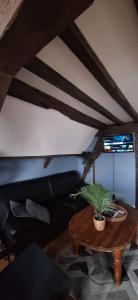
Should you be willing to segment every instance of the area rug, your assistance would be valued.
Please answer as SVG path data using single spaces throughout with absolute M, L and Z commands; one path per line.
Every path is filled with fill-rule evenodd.
M 67 273 L 67 274 L 73 281 L 72 295 L 78 300 L 138 300 L 138 247 L 133 247 L 129 246 L 123 253 L 122 264 L 122 282 L 120 287 L 116 287 L 113 280 L 113 271 L 112 264 L 113 266 L 112 255 L 109 253 L 102 253 L 94 251 L 90 251 L 82 247 L 81 246 L 79 256 L 73 256 L 71 246 L 69 245 L 61 251 L 56 257 L 55 260 L 61 269 Z

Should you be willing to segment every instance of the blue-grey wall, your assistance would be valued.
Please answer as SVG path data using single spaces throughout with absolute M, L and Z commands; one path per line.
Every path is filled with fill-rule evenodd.
M 122 153 L 115 155 L 115 189 L 121 193 L 122 194 L 122 198 L 126 200 L 126 202 L 131 203 L 131 205 L 135 206 L 135 153 L 127 153 L 121 154 Z
M 78 168 L 78 161 L 77 157 L 73 156 L 69 156 L 71 157 L 56 157 L 51 160 L 47 168 L 44 168 L 44 160 L 43 158 L 23 159 L 13 159 L 9 160 L 9 159 L 0 160 L 0 185 L 7 183 L 24 180 L 34 178 L 50 175 L 55 173 L 59 173 L 71 170 L 77 170 Z
M 114 156 L 114 190 L 120 193 L 120 197 L 128 203 L 129 203 L 134 206 L 135 204 L 135 153 L 120 153 L 110 154 L 104 153 L 99 156 L 95 163 L 95 172 L 96 182 L 100 183 L 106 188 L 111 191 L 113 191 L 113 154 Z M 93 182 L 93 169 L 91 168 L 88 175 L 87 176 L 86 181 L 89 183 Z M 78 169 L 81 174 L 82 172 L 82 165 L 81 160 L 78 160 Z
M 7 160 L 9 159 L 0 160 L 0 185 L 7 183 L 40 177 L 71 170 L 77 170 L 81 175 L 83 171 L 83 168 L 81 159 L 74 156 L 68 157 L 61 157 L 53 158 L 47 168 L 44 168 L 44 159 L 17 159 Z M 120 192 L 121 198 L 132 205 L 135 205 L 135 153 L 115 153 L 114 156 L 114 190 Z M 95 161 L 96 177 L 96 182 L 100 183 L 106 188 L 111 191 L 113 191 L 113 154 L 108 154 L 104 153 Z M 93 169 L 91 168 L 87 177 L 86 180 L 89 183 L 93 182 Z

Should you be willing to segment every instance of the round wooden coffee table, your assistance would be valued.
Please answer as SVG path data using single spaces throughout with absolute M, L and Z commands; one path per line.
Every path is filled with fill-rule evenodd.
M 94 213 L 93 208 L 89 206 L 84 209 L 72 217 L 69 223 L 69 232 L 71 237 L 73 254 L 78 256 L 79 252 L 79 246 L 84 246 L 90 250 L 94 250 L 106 252 L 112 252 L 114 264 L 114 279 L 117 286 L 119 286 L 121 282 L 121 272 L 122 266 L 121 262 L 122 250 L 130 243 L 136 244 L 136 233 L 138 222 L 138 210 L 128 205 L 121 202 L 121 205 L 127 209 L 128 215 L 126 220 L 122 222 L 114 223 L 107 221 L 104 231 L 102 232 L 97 231 L 94 227 L 93 221 L 92 217 Z

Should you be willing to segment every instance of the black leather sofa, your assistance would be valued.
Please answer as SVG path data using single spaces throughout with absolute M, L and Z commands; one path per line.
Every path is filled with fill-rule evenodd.
M 30 244 L 34 242 L 42 246 L 46 245 L 50 241 L 56 237 L 66 229 L 69 221 L 72 216 L 80 210 L 84 208 L 87 204 L 85 200 L 81 198 L 75 200 L 70 197 L 70 193 L 77 192 L 84 183 L 81 179 L 79 175 L 76 171 L 74 171 L 57 174 L 51 176 L 34 179 L 20 182 L 13 183 L 0 186 L 0 202 L 4 202 L 8 208 L 9 206 L 9 201 L 12 200 L 19 202 L 25 203 L 27 197 L 43 206 L 48 208 L 50 215 L 50 224 L 47 224 L 40 221 L 34 219 L 22 218 L 15 218 L 10 211 L 8 218 L 3 234 L 4 242 L 6 246 L 6 250 L 10 254 L 14 252 L 17 253 L 24 248 Z

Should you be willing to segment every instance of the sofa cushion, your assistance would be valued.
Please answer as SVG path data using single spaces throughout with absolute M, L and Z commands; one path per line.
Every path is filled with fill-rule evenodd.
M 18 202 L 12 201 L 10 201 L 11 210 L 14 217 L 25 218 L 32 218 L 40 220 L 46 223 L 50 223 L 50 217 L 49 212 L 47 208 L 40 205 L 29 199 L 26 199 L 26 203 L 24 204 Z
M 51 223 L 49 224 L 57 224 L 58 227 L 61 224 L 68 224 L 68 223 L 70 219 L 73 215 L 74 212 L 72 208 L 71 207 L 67 207 L 61 203 L 55 203 L 55 205 L 53 206 L 51 206 L 50 211 L 50 219 Z
M 41 220 L 41 221 L 49 224 L 50 222 L 50 216 L 49 212 L 47 208 L 42 206 L 37 203 L 36 203 L 30 199 L 26 199 L 26 209 L 28 213 L 31 217 L 36 219 Z
M 26 209 L 26 205 L 19 202 L 14 201 L 10 201 L 10 205 L 11 211 L 14 217 L 18 217 L 23 218 L 21 217 L 26 218 L 30 218 L 30 214 L 28 213 Z
M 61 232 L 65 231 L 68 227 L 68 223 L 70 219 L 73 215 L 73 209 L 64 206 L 59 204 L 57 206 L 55 202 L 55 208 L 52 204 L 51 206 L 50 213 L 50 224 L 47 224 L 43 222 L 32 219 L 20 219 L 21 221 L 20 223 L 18 218 L 12 218 L 11 221 L 10 226 L 16 228 L 16 234 L 12 237 L 10 237 L 12 236 L 7 234 L 7 240 L 10 242 L 8 246 L 10 252 L 11 251 L 12 252 L 17 251 L 23 249 L 31 243 L 35 242 L 42 246 L 44 246 L 50 241 L 58 236 Z
M 17 233 L 14 237 L 14 243 L 9 242 L 8 247 L 9 251 L 14 253 L 19 251 L 19 252 L 25 248 L 29 245 L 34 242 L 42 246 L 42 247 L 46 246 L 46 244 L 56 237 L 62 232 L 66 229 L 64 223 L 61 223 L 57 225 L 59 226 L 55 226 L 55 224 L 47 224 L 43 222 L 39 221 L 38 220 L 39 224 L 38 225 L 27 230 L 23 232 L 21 233 L 23 234 Z
M 41 221 L 30 218 L 16 218 L 12 216 L 11 215 L 8 219 L 8 220 L 6 224 L 4 232 L 8 235 L 8 234 L 13 235 L 12 231 L 13 233 L 14 231 L 15 236 L 17 234 L 22 234 L 22 233 L 27 231 L 33 228 L 35 229 L 35 227 L 39 226 L 40 223 L 43 223 Z
M 40 221 L 34 220 L 34 222 L 27 222 L 27 224 L 23 224 L 23 220 L 22 219 L 22 224 L 20 224 L 20 229 L 18 226 L 17 229 L 16 234 L 13 236 L 11 241 L 11 235 L 8 235 L 7 233 L 7 239 L 6 243 L 8 246 L 8 251 L 12 253 L 14 252 L 18 253 L 32 243 L 35 242 L 39 244 L 41 244 L 44 240 L 44 246 L 45 244 L 45 240 L 46 242 L 50 240 L 51 240 L 52 235 L 51 234 L 55 229 L 50 225 Z M 34 219 L 29 219 L 26 221 L 32 220 Z
M 73 214 L 73 209 L 71 208 L 65 207 L 64 205 L 55 203 L 55 205 L 51 204 L 50 211 L 50 224 L 47 224 L 39 220 L 34 219 L 30 218 L 16 218 L 11 215 L 8 219 L 5 229 L 5 233 L 9 239 L 9 235 L 12 235 L 12 231 L 14 231 L 15 237 L 15 239 L 20 237 L 22 239 L 24 234 L 26 234 L 31 237 L 31 235 L 35 236 L 35 232 L 36 232 L 38 227 L 45 228 L 47 229 L 47 234 L 49 235 L 52 227 L 54 224 L 55 231 L 55 233 L 59 226 L 61 229 L 60 225 L 68 224 L 68 222 L 70 218 Z M 42 239 L 42 236 L 39 238 Z M 57 224 L 56 228 L 55 224 Z

